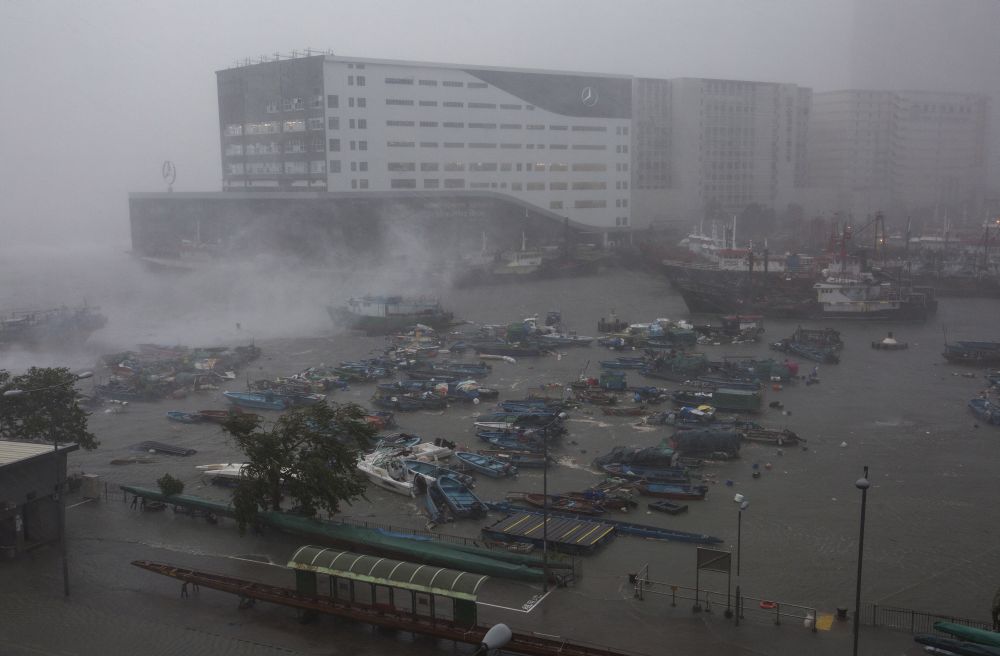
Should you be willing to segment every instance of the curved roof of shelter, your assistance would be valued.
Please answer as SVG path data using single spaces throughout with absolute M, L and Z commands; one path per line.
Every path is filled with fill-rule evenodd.
M 298 549 L 286 565 L 294 569 L 312 571 L 354 580 L 429 593 L 449 597 L 475 601 L 478 588 L 490 577 L 456 570 L 326 548 L 308 545 Z

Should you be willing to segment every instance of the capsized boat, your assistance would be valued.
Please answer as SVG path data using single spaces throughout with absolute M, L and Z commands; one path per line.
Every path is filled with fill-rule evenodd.
M 871 343 L 872 349 L 883 350 L 903 350 L 908 348 L 908 342 L 900 342 L 896 340 L 892 332 L 890 331 L 887 336 L 880 341 Z
M 485 475 L 495 478 L 510 476 L 516 476 L 517 472 L 517 468 L 508 461 L 504 461 L 493 457 L 475 453 L 456 451 L 455 456 L 474 470 Z
M 975 416 L 979 419 L 989 424 L 1000 425 L 1000 406 L 994 404 L 987 399 L 981 398 L 975 398 L 968 401 L 968 406 Z
M 480 518 L 486 516 L 487 506 L 472 492 L 470 488 L 459 480 L 445 474 L 436 479 L 434 486 L 444 497 L 449 509 L 456 518 Z

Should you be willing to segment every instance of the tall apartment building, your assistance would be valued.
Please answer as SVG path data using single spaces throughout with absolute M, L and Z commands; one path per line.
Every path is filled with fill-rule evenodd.
M 983 95 L 919 91 L 844 90 L 815 94 L 810 129 L 809 171 L 811 184 L 835 190 L 837 210 L 861 218 L 882 209 L 892 215 L 958 216 L 975 212 L 983 200 L 988 150 L 989 98 Z
M 779 211 L 797 199 L 796 189 L 805 184 L 805 154 L 811 90 L 792 84 L 687 78 L 669 80 L 638 78 L 633 81 L 633 215 L 654 222 L 690 221 L 726 216 L 742 211 L 749 204 L 756 203 Z
M 383 194 L 390 192 L 489 192 L 512 196 L 534 206 L 585 225 L 600 227 L 629 226 L 630 218 L 631 77 L 391 61 L 324 55 L 258 63 L 217 72 L 224 190 L 320 191 Z

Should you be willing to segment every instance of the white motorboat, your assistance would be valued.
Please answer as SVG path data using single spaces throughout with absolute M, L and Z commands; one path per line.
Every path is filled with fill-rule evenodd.
M 395 493 L 411 497 L 415 497 L 414 473 L 407 468 L 402 458 L 392 451 L 377 451 L 359 460 L 356 466 L 373 484 Z

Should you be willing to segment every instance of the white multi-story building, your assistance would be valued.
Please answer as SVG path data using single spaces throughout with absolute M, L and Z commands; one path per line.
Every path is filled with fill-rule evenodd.
M 601 228 L 630 226 L 631 77 L 390 61 L 322 55 L 252 64 L 217 72 L 224 189 L 349 192 L 493 192 L 510 196 L 578 223 Z
M 812 90 L 797 85 L 747 81 L 683 78 L 670 80 L 638 78 L 633 83 L 634 130 L 633 153 L 633 215 L 654 222 L 690 221 L 737 213 L 753 203 L 779 211 L 797 199 L 797 189 L 804 184 L 807 125 Z
M 919 91 L 842 90 L 815 94 L 810 129 L 809 171 L 811 184 L 832 189 L 836 193 L 837 210 L 861 218 L 882 209 L 893 215 L 925 214 L 942 216 L 950 211 L 952 217 L 972 212 L 981 202 L 985 187 L 989 112 L 989 99 L 985 95 Z

